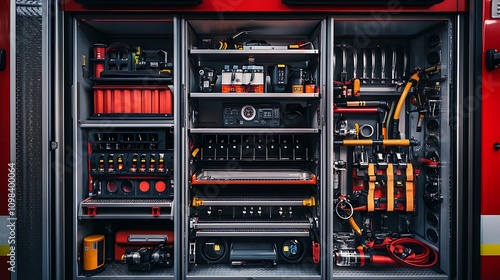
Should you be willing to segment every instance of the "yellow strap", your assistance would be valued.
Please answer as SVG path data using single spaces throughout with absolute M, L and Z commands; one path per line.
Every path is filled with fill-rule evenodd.
M 376 179 L 375 172 L 374 164 L 369 162 L 368 167 L 368 175 L 369 179 L 368 184 L 369 188 L 368 190 L 367 205 L 367 209 L 370 213 L 374 211 L 374 201 L 375 183 Z
M 390 212 L 394 211 L 394 177 L 393 164 L 389 163 L 386 171 L 387 177 L 387 211 Z
M 413 212 L 414 210 L 414 187 L 413 189 L 414 184 L 413 167 L 411 163 L 407 163 L 406 174 L 406 211 L 409 212 Z

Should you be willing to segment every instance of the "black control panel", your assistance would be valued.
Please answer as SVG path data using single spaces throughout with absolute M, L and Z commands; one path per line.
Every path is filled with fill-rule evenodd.
M 224 103 L 223 108 L 223 119 L 224 127 L 280 127 L 280 103 L 269 103 L 265 104 L 261 103 Z

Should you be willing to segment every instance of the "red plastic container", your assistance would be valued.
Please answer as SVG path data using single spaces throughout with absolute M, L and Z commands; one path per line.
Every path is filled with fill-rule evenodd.
M 172 115 L 172 94 L 168 86 L 158 86 L 120 85 L 122 86 L 110 85 L 93 86 L 94 94 L 94 115 L 139 114 Z

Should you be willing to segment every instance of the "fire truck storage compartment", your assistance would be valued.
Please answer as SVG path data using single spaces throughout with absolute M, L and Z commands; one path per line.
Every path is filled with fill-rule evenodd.
M 329 110 L 333 110 L 330 120 L 331 165 L 328 214 L 331 222 L 329 253 L 332 279 L 385 279 L 389 277 L 446 279 L 450 278 L 452 259 L 452 213 L 455 182 L 451 179 L 455 160 L 451 151 L 455 145 L 450 122 L 450 112 L 454 95 L 452 86 L 454 55 L 453 21 L 446 18 L 426 19 L 396 18 L 378 21 L 355 18 L 332 18 L 333 39 L 332 54 L 333 101 Z M 397 240 L 401 241 L 402 248 L 407 248 L 408 252 L 396 252 L 395 248 Z
M 67 82 L 71 87 L 71 109 L 73 150 L 71 199 L 72 245 L 74 278 L 82 279 L 95 272 L 92 278 L 205 279 L 216 277 L 227 279 L 385 279 L 393 277 L 416 279 L 448 279 L 452 277 L 454 200 L 456 193 L 453 176 L 456 160 L 453 152 L 458 142 L 453 133 L 454 79 L 456 49 L 454 20 L 445 16 L 394 15 L 380 20 L 357 16 L 314 14 L 224 14 L 224 18 L 207 14 L 186 14 L 181 18 L 158 14 L 93 13 L 69 15 L 67 43 Z M 105 236 L 105 271 L 88 271 L 89 258 L 103 258 L 86 252 L 85 240 L 99 240 Z M 113 248 L 125 249 L 129 257 L 119 262 Z M 133 256 L 149 257 L 160 256 L 151 262 L 136 262 Z M 133 243 L 129 249 L 122 236 L 128 232 Z M 136 251 L 138 243 L 147 246 L 148 250 Z M 154 110 L 146 104 L 157 104 Z
M 178 257 L 174 258 L 177 231 L 175 173 L 180 172 L 175 159 L 179 150 L 176 134 L 174 69 L 175 45 L 175 18 L 170 15 L 112 14 L 76 14 L 69 22 L 72 37 L 68 42 L 67 52 L 72 55 L 69 79 L 72 87 L 71 110 L 73 125 L 73 188 L 67 192 L 72 194 L 73 247 L 71 256 L 75 256 L 67 264 L 73 264 L 74 279 L 94 278 L 103 279 L 127 278 L 142 279 L 177 279 L 175 266 L 180 265 Z M 91 254 L 92 250 L 82 242 L 89 236 L 104 236 L 104 249 Z M 105 263 L 101 266 L 94 266 L 95 259 L 102 260 L 103 251 Z
M 186 93 L 185 109 L 189 118 L 186 131 L 187 153 L 183 207 L 186 255 L 184 259 L 187 265 L 182 268 L 186 279 L 206 279 L 215 276 L 225 279 L 321 279 L 326 263 L 320 248 L 326 239 L 324 233 L 325 177 L 323 177 L 325 135 L 321 117 L 324 113 L 326 41 L 325 17 L 318 16 L 273 18 L 253 15 L 241 17 L 225 15 L 225 19 L 189 16 L 182 26 L 185 37 L 183 41 Z
M 174 45 L 173 38 L 174 34 L 173 21 L 171 17 L 140 18 L 132 16 L 128 18 L 116 18 L 110 15 L 106 18 L 91 16 L 74 19 L 75 45 L 75 63 L 78 69 L 76 73 L 78 97 L 79 117 L 83 121 L 93 119 L 132 119 L 151 118 L 172 119 L 173 113 L 173 51 Z

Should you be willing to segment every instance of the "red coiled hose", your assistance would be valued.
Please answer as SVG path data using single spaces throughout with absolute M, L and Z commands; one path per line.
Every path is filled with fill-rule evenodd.
M 428 268 L 433 266 L 437 263 L 438 257 L 437 252 L 428 245 L 423 242 L 413 238 L 404 237 L 393 240 L 389 237 L 381 244 L 372 245 L 372 248 L 377 249 L 385 248 L 389 257 L 394 263 L 398 265 L 416 268 Z M 375 264 L 390 264 L 387 259 L 379 258 L 373 255 L 372 262 Z

